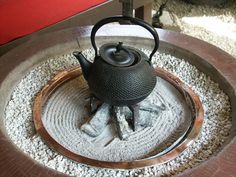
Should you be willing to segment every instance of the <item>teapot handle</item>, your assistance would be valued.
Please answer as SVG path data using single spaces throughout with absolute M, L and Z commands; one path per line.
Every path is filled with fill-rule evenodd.
M 149 57 L 149 62 L 151 62 L 152 58 L 152 57 L 157 50 L 159 46 L 159 37 L 155 29 L 150 25 L 146 22 L 140 19 L 126 16 L 115 16 L 113 17 L 109 17 L 101 20 L 95 24 L 91 32 L 91 42 L 93 47 L 95 51 L 95 55 L 97 58 L 98 54 L 98 50 L 96 45 L 95 38 L 96 33 L 100 27 L 101 27 L 106 24 L 114 22 L 128 21 L 134 24 L 141 26 L 146 29 L 152 34 L 154 38 L 155 44 L 154 48 Z

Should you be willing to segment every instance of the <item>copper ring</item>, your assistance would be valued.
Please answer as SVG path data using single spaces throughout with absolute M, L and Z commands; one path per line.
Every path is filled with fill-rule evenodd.
M 183 141 L 175 147 L 168 152 L 164 154 L 159 156 L 155 156 L 145 159 L 141 159 L 132 161 L 122 162 L 112 162 L 102 161 L 96 160 L 79 155 L 72 152 L 64 147 L 55 140 L 50 135 L 45 128 L 42 121 L 42 109 L 44 104 L 53 92 L 62 84 L 70 80 L 82 75 L 81 67 L 76 67 L 63 71 L 58 74 L 46 85 L 44 87 L 38 94 L 36 97 L 33 108 L 33 118 L 36 130 L 38 133 L 49 146 L 61 154 L 80 163 L 86 164 L 92 166 L 106 168 L 127 169 L 147 167 L 149 166 L 158 165 L 166 162 L 177 157 L 193 143 L 196 139 L 200 132 L 203 123 L 204 111 L 200 100 L 197 94 L 193 92 L 191 88 L 187 86 L 179 79 L 175 76 L 168 72 L 160 68 L 155 68 L 156 74 L 176 87 L 184 96 L 187 96 L 192 104 L 192 111 L 194 116 L 191 128 Z

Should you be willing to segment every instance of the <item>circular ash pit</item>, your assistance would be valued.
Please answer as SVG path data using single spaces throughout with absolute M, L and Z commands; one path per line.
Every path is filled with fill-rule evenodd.
M 117 108 L 117 115 L 118 123 L 110 114 L 109 104 L 103 104 L 97 111 L 95 115 L 89 116 L 87 109 L 85 109 L 88 104 L 85 100 L 89 97 L 88 88 L 82 76 L 80 77 L 64 84 L 56 90 L 48 100 L 44 109 L 42 117 L 43 124 L 50 135 L 64 147 L 77 154 L 93 159 L 104 161 L 110 161 L 114 162 L 135 160 L 153 156 L 163 151 L 185 134 L 192 122 L 191 117 L 192 117 L 190 109 L 184 98 L 176 88 L 162 78 L 158 77 L 156 86 L 152 93 L 144 101 L 140 102 L 138 107 L 139 115 L 138 125 L 135 131 L 128 124 L 130 119 L 132 119 L 132 114 L 127 107 L 123 107 Z M 123 137 L 122 141 L 119 137 L 116 128 L 117 127 Z
M 33 68 L 19 83 L 14 90 L 5 111 L 5 125 L 8 133 L 13 142 L 23 151 L 31 156 L 35 160 L 48 167 L 73 176 L 102 176 L 106 175 L 111 176 L 138 176 L 136 175 L 145 176 L 164 175 L 168 176 L 177 174 L 202 162 L 209 158 L 214 152 L 216 152 L 227 138 L 229 134 L 231 126 L 230 109 L 230 104 L 227 95 L 220 90 L 218 84 L 214 82 L 207 76 L 185 61 L 163 53 L 154 55 L 153 63 L 169 71 L 181 79 L 185 84 L 189 86 L 199 95 L 205 110 L 204 121 L 201 133 L 196 142 L 193 143 L 189 148 L 176 158 L 164 164 L 158 165 L 159 166 L 131 170 L 105 169 L 86 166 L 75 162 L 59 154 L 48 147 L 35 132 L 32 117 L 32 106 L 36 95 L 40 90 L 55 74 L 64 69 L 78 64 L 71 51 L 68 51 L 68 53 L 54 58 L 50 58 L 44 62 L 40 63 L 37 67 Z M 87 57 L 92 58 L 93 54 L 91 49 L 83 51 Z M 149 50 L 143 49 L 144 53 L 149 53 Z

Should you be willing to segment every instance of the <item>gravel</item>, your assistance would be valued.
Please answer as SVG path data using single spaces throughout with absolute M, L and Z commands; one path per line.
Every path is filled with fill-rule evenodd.
M 191 87 L 199 96 L 203 104 L 205 112 L 204 122 L 201 133 L 197 140 L 185 151 L 179 157 L 159 166 L 139 169 L 127 170 L 115 170 L 90 167 L 75 162 L 67 158 L 48 148 L 48 147 L 35 132 L 32 116 L 32 107 L 35 96 L 40 90 L 55 74 L 64 69 L 78 64 L 77 60 L 73 57 L 71 51 L 63 55 L 49 58 L 30 71 L 19 83 L 14 90 L 8 104 L 5 109 L 5 125 L 8 133 L 13 142 L 23 151 L 38 162 L 48 167 L 72 176 L 145 176 L 172 176 L 203 162 L 207 159 L 214 153 L 218 151 L 220 147 L 225 141 L 229 134 L 231 126 L 230 107 L 229 97 L 220 89 L 218 83 L 213 82 L 210 77 L 201 72 L 194 66 L 183 60 L 167 54 L 155 54 L 153 63 L 167 70 L 180 78 L 186 84 Z M 90 49 L 84 52 L 91 57 L 92 53 Z M 144 52 L 149 53 L 148 50 L 143 49 Z

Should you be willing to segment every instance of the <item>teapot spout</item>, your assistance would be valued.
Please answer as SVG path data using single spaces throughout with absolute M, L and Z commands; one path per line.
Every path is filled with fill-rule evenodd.
M 89 71 L 90 73 L 90 68 L 92 64 L 92 63 L 87 60 L 81 52 L 77 51 L 76 51 L 74 52 L 73 53 L 73 54 L 78 60 L 82 69 L 82 71 L 83 75 L 86 80 L 88 79 Z

